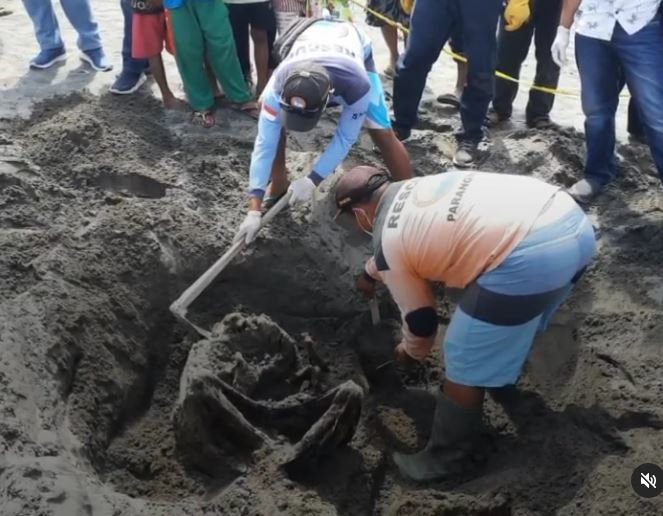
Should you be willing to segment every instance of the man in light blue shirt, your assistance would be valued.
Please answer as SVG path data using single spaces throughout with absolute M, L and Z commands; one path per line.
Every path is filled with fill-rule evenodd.
M 309 200 L 318 184 L 331 174 L 344 159 L 360 135 L 362 127 L 366 126 L 394 179 L 399 180 L 411 178 L 412 170 L 408 153 L 393 132 L 381 82 L 374 65 L 370 40 L 350 23 L 331 20 L 318 20 L 305 29 L 296 39 L 286 57 L 274 72 L 263 94 L 257 136 L 251 160 L 250 173 L 249 212 L 236 237 L 251 242 L 259 230 L 263 201 L 271 179 L 271 190 L 265 201 L 265 209 L 287 191 L 291 192 L 291 204 Z M 333 104 L 343 106 L 334 136 L 307 176 L 297 179 L 288 187 L 285 159 L 285 130 L 305 132 L 315 128 L 326 107 Z

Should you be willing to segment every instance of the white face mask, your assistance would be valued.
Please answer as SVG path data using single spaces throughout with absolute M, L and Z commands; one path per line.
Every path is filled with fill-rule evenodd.
M 373 235 L 372 230 L 373 226 L 368 216 L 364 210 L 359 208 L 353 208 L 353 212 L 357 220 L 358 225 L 363 232 L 372 237 Z M 366 224 L 366 228 L 362 223 L 362 216 Z

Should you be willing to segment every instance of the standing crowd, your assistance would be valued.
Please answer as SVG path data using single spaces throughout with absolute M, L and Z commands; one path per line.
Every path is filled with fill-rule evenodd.
M 111 90 L 120 95 L 138 90 L 149 70 L 160 88 L 166 108 L 181 104 L 168 87 L 160 56 L 163 49 L 173 52 L 195 120 L 206 128 L 214 125 L 214 107 L 219 100 L 258 119 L 258 131 L 251 158 L 247 213 L 235 238 L 250 243 L 260 231 L 263 212 L 288 193 L 290 204 L 310 200 L 318 185 L 336 170 L 366 128 L 390 173 L 363 165 L 346 172 L 336 184 L 337 223 L 372 236 L 373 253 L 356 285 L 365 296 L 375 296 L 375 283 L 383 282 L 402 311 L 402 341 L 395 349 L 397 360 L 420 360 L 428 354 L 437 337 L 438 320 L 431 280 L 464 290 L 443 339 L 445 370 L 427 447 L 415 454 L 395 453 L 394 460 L 402 474 L 417 481 L 453 476 L 467 462 L 480 429 L 484 394 L 516 383 L 533 342 L 571 292 L 597 251 L 593 227 L 579 204 L 591 202 L 616 175 L 615 116 L 621 90 L 627 85 L 631 96 L 629 125 L 636 138 L 648 143 L 659 175 L 663 178 L 663 18 L 660 0 L 532 0 L 477 0 L 370 0 L 370 24 L 380 25 L 392 59 L 384 74 L 393 76 L 393 119 L 374 60 L 372 41 L 352 23 L 324 15 L 295 0 L 121 0 L 125 19 L 123 68 Z M 535 45 L 537 87 L 531 88 L 525 115 L 529 128 L 548 129 L 561 67 L 566 64 L 571 29 L 575 25 L 575 56 L 579 71 L 587 150 L 584 177 L 566 191 L 530 177 L 466 170 L 415 178 L 405 143 L 417 125 L 418 109 L 429 72 L 450 39 L 458 60 L 456 91 L 440 96 L 439 101 L 459 107 L 462 125 L 454 158 L 457 168 L 471 169 L 483 158 L 480 144 L 488 128 L 511 118 L 519 83 L 494 77 L 497 69 L 516 79 L 533 40 Z M 308 174 L 289 183 L 286 158 L 286 131 L 312 131 L 328 107 L 341 106 L 335 134 Z M 66 56 L 50 0 L 23 0 L 35 26 L 41 50 L 31 66 L 45 69 Z M 88 0 L 62 0 L 66 15 L 78 31 L 82 58 L 98 70 L 110 70 Z M 404 53 L 399 52 L 399 35 L 384 17 L 409 27 Z M 256 81 L 252 79 L 250 44 L 252 40 Z

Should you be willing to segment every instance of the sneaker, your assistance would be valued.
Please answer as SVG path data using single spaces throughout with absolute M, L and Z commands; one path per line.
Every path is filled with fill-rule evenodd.
M 115 81 L 110 88 L 111 93 L 119 95 L 125 95 L 134 93 L 144 84 L 147 78 L 144 72 L 137 74 L 123 70 L 117 77 Z
M 64 47 L 54 49 L 41 50 L 37 56 L 30 61 L 30 68 L 37 69 L 46 69 L 58 62 L 66 61 L 66 52 Z
M 458 147 L 453 159 L 453 164 L 460 168 L 466 168 L 475 165 L 479 155 L 478 143 L 470 140 L 460 140 L 458 143 Z
M 81 60 L 88 63 L 93 69 L 97 71 L 104 72 L 112 70 L 113 66 L 107 58 L 102 48 L 95 49 L 82 51 Z
M 570 195 L 580 204 L 589 204 L 600 194 L 604 187 L 594 181 L 586 179 L 582 179 L 570 187 L 566 192 Z

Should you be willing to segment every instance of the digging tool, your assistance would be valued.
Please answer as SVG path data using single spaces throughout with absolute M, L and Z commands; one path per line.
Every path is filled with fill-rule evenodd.
M 229 264 L 242 250 L 245 246 L 245 240 L 243 239 L 234 244 L 207 270 L 170 305 L 170 310 L 178 319 L 191 327 L 203 337 L 208 338 L 212 335 L 210 332 L 196 325 L 186 317 L 188 308 L 211 283 Z M 292 194 L 288 192 L 261 218 L 261 229 L 269 223 L 288 203 Z

